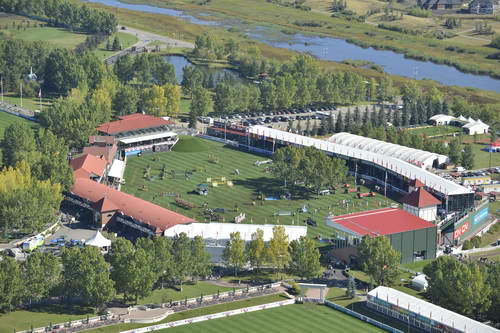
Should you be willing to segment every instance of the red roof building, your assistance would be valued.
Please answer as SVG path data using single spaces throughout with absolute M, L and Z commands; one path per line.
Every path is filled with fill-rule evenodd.
M 337 216 L 328 216 L 326 222 L 327 226 L 332 227 L 335 231 L 334 235 L 332 255 L 347 262 L 349 262 L 358 255 L 357 247 L 364 236 L 375 237 L 383 236 L 388 238 L 393 248 L 397 251 L 401 253 L 401 263 L 413 262 L 417 259 L 430 259 L 436 257 L 437 243 L 437 226 L 434 224 L 411 214 L 404 210 L 397 208 L 385 208 L 380 209 Z
M 106 160 L 90 154 L 85 154 L 76 158 L 75 158 L 70 161 L 70 165 L 73 169 L 75 178 L 90 178 L 98 180 L 102 178 L 105 173 L 108 164 Z
M 353 234 L 361 237 L 367 235 L 374 237 L 385 235 L 389 235 L 422 229 L 435 227 L 435 225 L 398 208 L 386 208 L 369 211 L 360 212 L 332 217 L 328 218 L 330 222 L 329 225 L 335 227 L 334 223 Z
M 90 145 L 99 146 L 106 146 L 115 144 L 116 140 L 114 137 L 110 136 L 90 136 L 89 139 L 89 143 Z
M 407 204 L 414 207 L 422 208 L 432 206 L 440 205 L 441 201 L 436 198 L 428 192 L 422 187 L 419 187 L 418 189 L 410 193 L 404 197 L 401 201 L 403 204 Z
M 92 155 L 105 160 L 108 164 L 112 164 L 113 161 L 117 153 L 118 148 L 116 144 L 114 144 L 110 146 L 98 146 L 84 147 L 83 149 L 83 153 L 86 154 Z
M 97 131 L 103 134 L 108 135 L 114 136 L 120 133 L 124 132 L 128 132 L 135 131 L 143 129 L 154 128 L 173 124 L 173 122 L 166 120 L 162 118 L 149 115 L 139 114 L 131 114 L 133 115 L 120 116 L 119 120 L 105 123 L 97 127 Z
M 165 230 L 178 224 L 197 222 L 190 218 L 141 199 L 86 178 L 77 178 L 70 192 L 74 195 L 85 200 L 93 210 L 97 220 L 100 220 L 103 228 L 110 220 L 115 219 L 132 227 L 151 234 L 160 234 Z

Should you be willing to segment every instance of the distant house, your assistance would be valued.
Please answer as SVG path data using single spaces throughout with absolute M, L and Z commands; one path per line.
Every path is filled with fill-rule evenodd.
M 462 5 L 462 1 L 460 0 L 418 0 L 417 4 L 422 8 L 427 10 L 444 11 L 452 11 L 461 9 Z
M 473 0 L 469 5 L 469 12 L 472 14 L 494 14 L 500 12 L 500 0 Z

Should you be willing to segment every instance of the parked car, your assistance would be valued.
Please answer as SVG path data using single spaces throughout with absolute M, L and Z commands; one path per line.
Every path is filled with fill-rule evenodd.
M 316 227 L 317 226 L 317 222 L 311 218 L 309 216 L 308 218 L 304 220 L 304 224 L 305 223 L 310 226 Z

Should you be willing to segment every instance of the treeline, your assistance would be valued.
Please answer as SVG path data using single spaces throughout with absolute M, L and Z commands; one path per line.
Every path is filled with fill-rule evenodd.
M 381 100 L 393 99 L 394 93 L 390 79 L 371 80 L 367 83 L 366 78 L 352 72 L 340 72 L 336 73 L 322 72 L 316 62 L 309 56 L 296 56 L 292 62 L 282 64 L 279 70 L 272 75 L 270 79 L 262 81 L 257 87 L 240 84 L 236 85 L 232 82 L 219 82 L 215 88 L 215 112 L 219 114 L 229 114 L 235 112 L 242 112 L 266 110 L 285 109 L 292 107 L 303 107 L 316 104 L 337 104 L 350 105 L 363 100 Z
M 0 258 L 0 288 L 2 292 L 0 299 L 0 311 L 10 311 L 22 305 L 28 305 L 49 298 L 57 297 L 61 303 L 66 301 L 100 308 L 107 302 L 113 300 L 117 293 L 123 293 L 125 301 L 134 300 L 148 296 L 156 288 L 161 288 L 166 285 L 171 286 L 180 285 L 188 279 L 196 279 L 210 275 L 212 266 L 209 261 L 209 255 L 205 252 L 203 240 L 199 237 L 190 240 L 183 232 L 172 239 L 157 237 L 152 239 L 140 238 L 135 245 L 122 237 L 113 242 L 109 253 L 104 257 L 96 247 L 83 247 L 63 248 L 60 258 L 48 253 L 36 252 L 30 255 L 25 262 L 20 263 L 6 256 Z
M 226 266 L 233 269 L 235 275 L 247 265 L 257 270 L 265 266 L 269 266 L 280 271 L 286 270 L 290 273 L 305 278 L 311 278 L 317 276 L 321 269 L 320 262 L 320 254 L 315 243 L 311 238 L 303 237 L 290 242 L 283 226 L 275 226 L 273 229 L 273 236 L 267 244 L 264 241 L 264 233 L 262 229 L 257 229 L 251 236 L 251 241 L 245 244 L 245 240 L 241 238 L 240 232 L 234 232 L 230 234 L 230 238 L 225 247 L 223 253 L 223 259 Z
M 56 49 L 50 48 L 41 42 L 28 42 L 20 40 L 0 40 L 0 74 L 2 78 L 5 91 L 19 92 L 20 83 L 26 78 L 31 66 L 38 77 L 38 83 L 34 81 L 24 85 L 28 88 L 23 90 L 23 96 L 34 97 L 38 94 L 40 86 L 39 82 L 43 82 L 42 90 L 48 93 L 67 94 L 72 88 L 76 88 L 79 85 L 86 85 L 92 88 L 96 86 L 105 74 L 106 69 L 102 62 L 93 54 L 89 53 L 76 54 L 76 53 L 66 49 Z
M 449 256 L 441 256 L 431 263 L 424 267 L 423 272 L 427 275 L 429 286 L 426 293 L 427 297 L 435 304 L 442 306 L 450 310 L 481 321 L 490 320 L 495 323 L 500 323 L 500 263 L 489 264 L 485 266 L 472 262 L 461 262 L 454 258 Z
M 62 200 L 61 191 L 61 185 L 54 183 L 49 179 L 45 180 L 38 179 L 28 163 L 23 160 L 14 167 L 6 167 L 0 171 L 0 230 L 4 238 L 9 238 L 11 232 L 16 232 L 21 234 L 39 231 L 49 223 L 55 222 L 55 218 Z M 2 274 L 3 269 L 0 269 L 0 277 Z M 0 284 L 0 290 L 3 290 Z M 2 297 L 0 296 L 0 304 Z
M 346 180 L 348 169 L 344 160 L 330 157 L 324 152 L 313 147 L 299 148 L 291 146 L 287 146 L 279 149 L 273 154 L 273 175 L 287 186 L 292 189 L 298 184 L 302 184 L 307 187 L 309 187 L 316 193 L 325 188 L 332 188 Z
M 0 11 L 33 17 L 47 20 L 50 25 L 66 28 L 73 30 L 82 31 L 93 34 L 97 33 L 110 35 L 116 31 L 116 27 L 118 23 L 115 15 L 100 10 L 92 9 L 84 4 L 80 5 L 68 0 L 39 0 L 35 1 L 29 0 L 0 0 Z
M 72 171 L 67 161 L 68 149 L 63 139 L 57 137 L 50 131 L 42 128 L 35 133 L 29 126 L 21 122 L 16 122 L 5 129 L 4 139 L 0 142 L 0 146 L 3 150 L 2 161 L 5 168 L 0 174 L 1 181 L 0 190 L 0 228 L 5 237 L 12 231 L 16 231 L 24 233 L 30 233 L 39 231 L 50 222 L 54 221 L 62 198 L 61 194 L 63 190 L 67 190 L 73 185 L 73 178 Z

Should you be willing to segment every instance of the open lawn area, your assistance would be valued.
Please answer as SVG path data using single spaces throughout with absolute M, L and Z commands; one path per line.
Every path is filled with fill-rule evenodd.
M 474 169 L 486 168 L 490 168 L 490 154 L 491 156 L 491 167 L 500 166 L 500 153 L 490 153 L 484 150 L 489 145 L 485 143 L 473 143 L 472 148 L 474 155 Z
M 414 135 L 424 135 L 430 137 L 432 136 L 445 135 L 453 133 L 461 133 L 463 129 L 453 126 L 429 126 L 431 127 L 426 127 L 410 129 L 407 129 L 407 132 Z
M 186 332 L 194 333 L 199 332 L 207 333 L 212 332 L 222 333 L 243 332 L 249 332 L 253 333 L 260 332 L 314 332 L 318 333 L 323 332 L 341 332 L 346 333 L 353 332 L 383 332 L 381 329 L 354 318 L 323 305 L 303 304 L 303 305 L 294 304 L 276 308 L 238 315 L 226 318 L 219 319 L 162 330 L 158 331 L 167 333 L 171 332 L 175 333 Z
M 306 218 L 310 217 L 317 222 L 317 227 L 308 227 L 308 233 L 311 237 L 319 235 L 330 238 L 333 232 L 325 223 L 325 218 L 330 212 L 336 216 L 348 212 L 369 210 L 388 206 L 393 202 L 378 194 L 373 198 L 355 199 L 355 193 L 346 194 L 340 193 L 334 195 L 318 196 L 301 187 L 292 190 L 292 200 L 279 199 L 284 192 L 281 183 L 265 170 L 269 165 L 256 166 L 254 162 L 268 158 L 225 147 L 223 144 L 197 138 L 182 138 L 172 152 L 159 153 L 137 157 L 130 157 L 127 162 L 125 177 L 126 184 L 121 189 L 126 192 L 201 221 L 208 221 L 204 215 L 203 203 L 212 209 L 223 208 L 224 212 L 218 213 L 222 222 L 231 222 L 242 212 L 247 215 L 243 223 L 303 225 Z M 169 193 L 180 195 L 182 199 L 194 204 L 196 208 L 190 210 L 176 206 L 174 197 L 160 195 L 160 193 Z M 208 183 L 207 178 L 211 178 L 209 190 L 209 194 L 205 196 L 193 193 L 199 183 Z M 152 180 L 145 179 L 144 175 L 148 165 L 151 167 L 150 176 Z M 165 180 L 161 180 L 161 170 L 164 164 L 166 171 Z M 234 186 L 230 187 L 222 181 L 221 176 L 232 182 Z M 350 200 L 349 207 L 342 207 L 342 200 Z M 271 198 L 274 200 L 258 200 L 259 192 L 266 198 Z M 309 213 L 299 212 L 305 205 Z M 192 176 L 185 177 L 186 171 L 192 172 Z M 218 182 L 218 187 L 212 187 L 213 182 Z M 172 176 L 171 170 L 175 170 L 175 180 Z M 367 188 L 362 187 L 362 192 L 369 192 Z M 210 158 L 218 163 L 209 162 Z M 276 216 L 279 210 L 282 216 Z M 239 169 L 239 176 L 235 173 Z
M 24 109 L 35 111 L 33 110 L 39 110 L 43 111 L 49 108 L 52 104 L 55 98 L 53 97 L 43 96 L 43 90 L 42 95 L 41 106 L 40 101 L 38 97 L 28 98 L 23 95 L 23 102 L 22 104 Z M 11 93 L 7 93 L 9 94 L 4 95 L 4 101 L 14 105 L 21 106 L 21 98 L 17 94 Z
M 123 50 L 137 43 L 138 38 L 131 34 L 126 33 L 122 32 L 118 32 L 113 35 L 109 37 L 111 45 L 115 37 L 118 37 Z M 94 52 L 97 56 L 97 57 L 101 59 L 105 59 L 118 52 L 116 51 L 107 51 L 106 48 L 107 42 L 107 38 L 101 43 L 99 44 L 98 48 Z
M 191 298 L 198 297 L 202 295 L 210 295 L 217 294 L 217 291 L 222 292 L 226 291 L 233 290 L 233 288 L 224 287 L 215 285 L 207 282 L 199 282 L 193 285 L 188 284 L 182 285 L 182 292 L 169 288 L 160 289 L 154 290 L 152 294 L 145 298 L 139 300 L 139 304 L 154 304 L 165 303 L 171 300 L 174 301 L 178 300 L 182 300 L 186 298 Z
M 435 259 L 425 259 L 427 260 L 422 260 L 404 264 L 402 264 L 403 267 L 411 270 L 417 272 L 422 272 L 424 267 L 428 264 L 432 262 Z
M 93 308 L 84 308 L 76 306 L 58 305 L 52 305 L 31 309 L 33 310 L 20 310 L 2 314 L 0 314 L 0 333 L 11 333 L 17 331 L 30 329 L 31 327 L 35 328 L 47 326 L 51 323 L 54 324 L 67 322 L 71 320 L 86 318 L 87 315 L 91 317 L 95 315 Z

